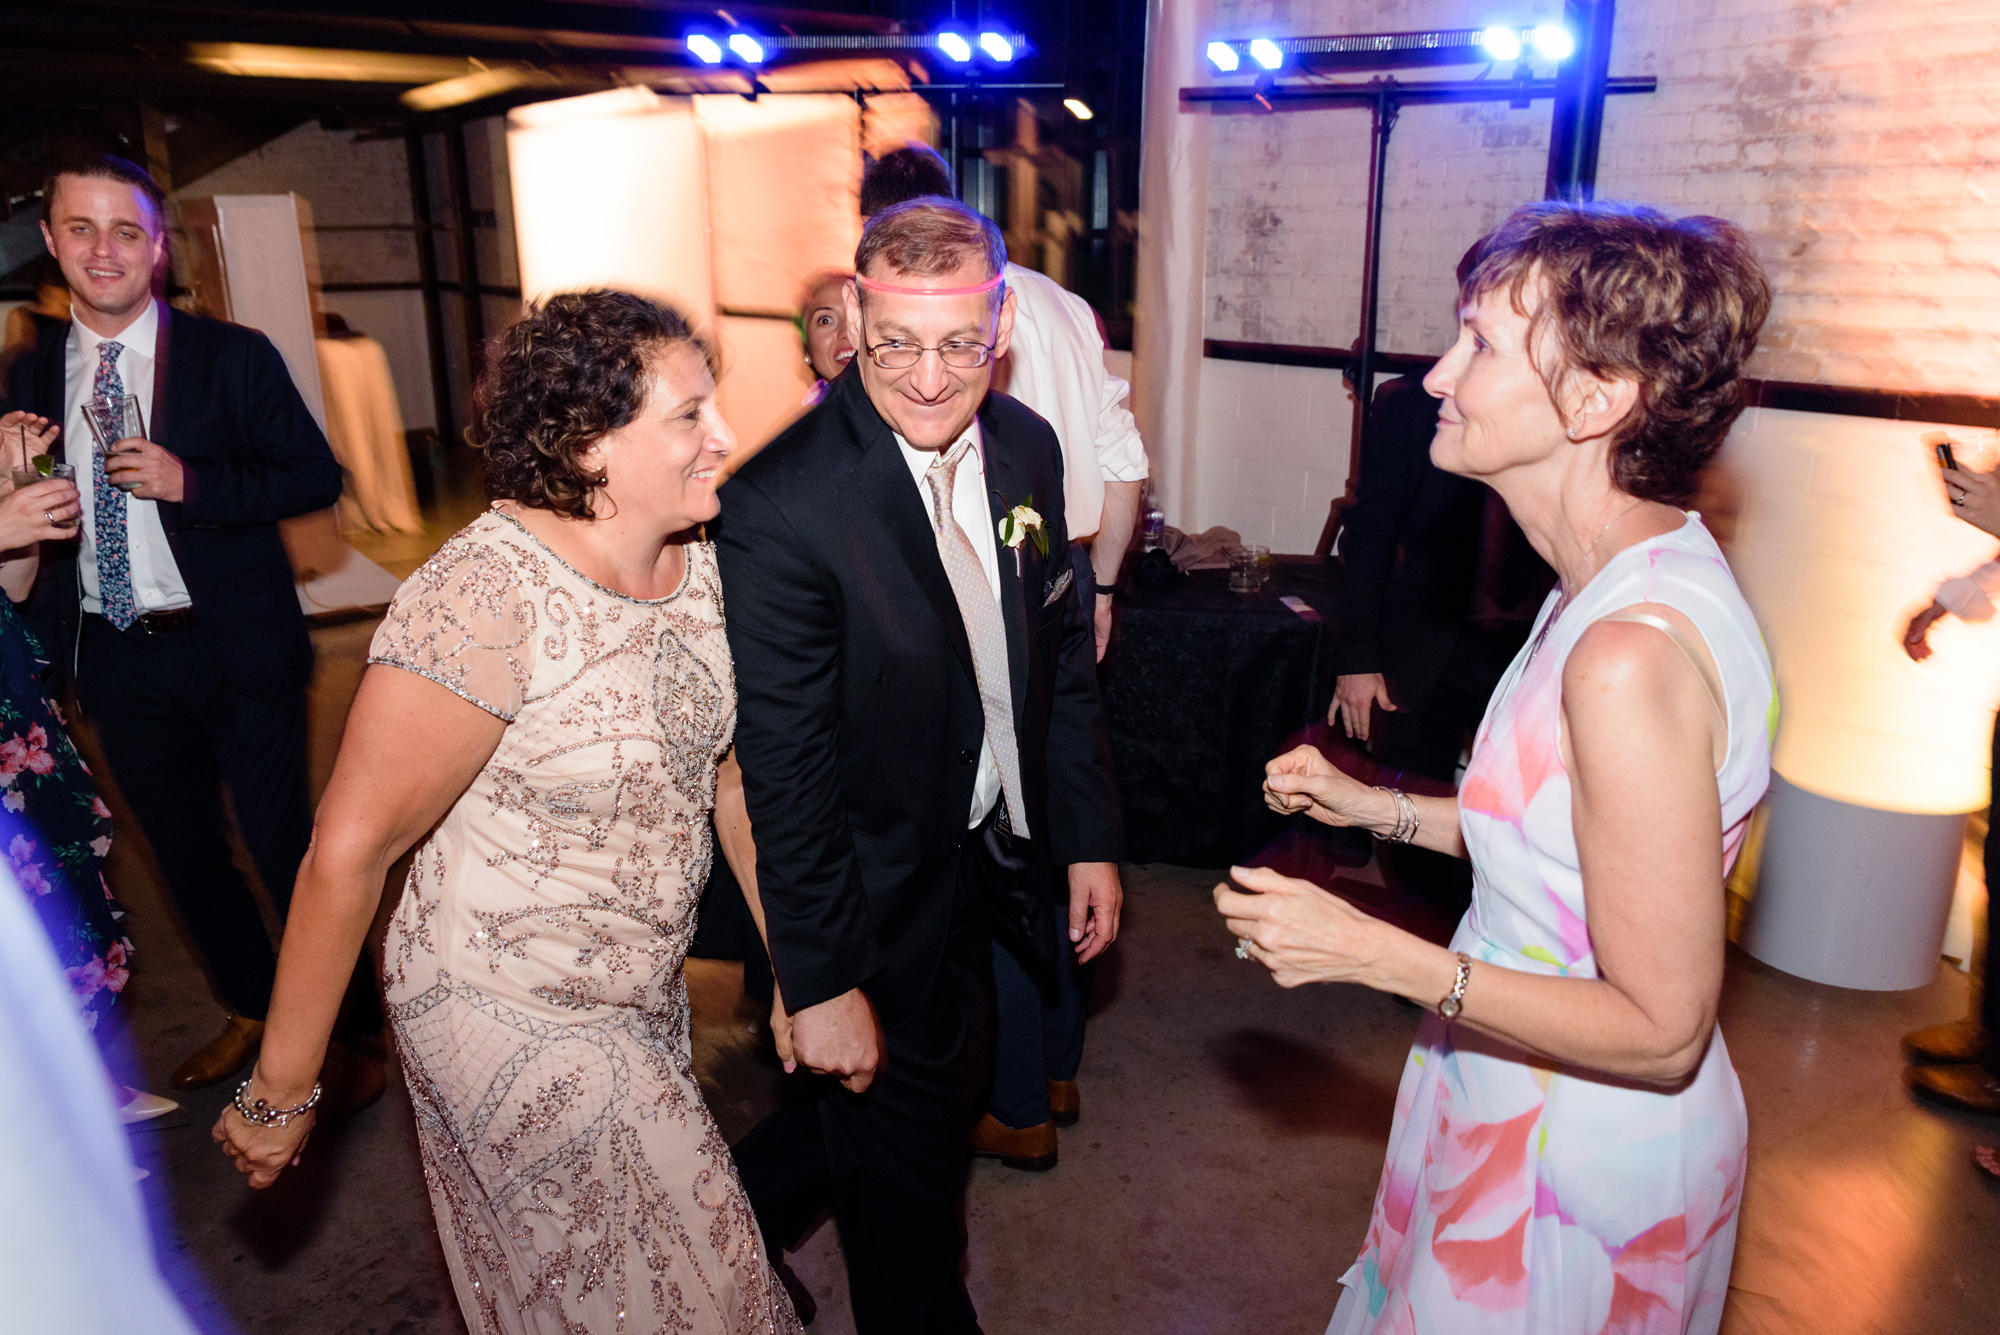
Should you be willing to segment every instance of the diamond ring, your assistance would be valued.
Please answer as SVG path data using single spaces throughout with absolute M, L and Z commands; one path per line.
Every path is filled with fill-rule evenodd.
M 1251 958 L 1249 951 L 1252 943 L 1248 937 L 1239 937 L 1235 950 L 1236 957 L 1241 960 L 1247 960 Z

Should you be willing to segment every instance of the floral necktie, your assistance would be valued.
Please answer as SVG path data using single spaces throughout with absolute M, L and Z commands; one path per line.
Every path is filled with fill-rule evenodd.
M 131 577 L 127 516 L 128 506 L 126 493 L 109 483 L 105 465 L 105 452 L 100 449 L 92 452 L 94 542 L 98 579 L 98 594 L 104 615 L 118 630 L 128 629 L 140 616 Z M 118 404 L 126 395 L 117 360 L 124 349 L 120 343 L 107 341 L 99 346 L 99 363 L 94 380 L 94 396 L 103 403 Z

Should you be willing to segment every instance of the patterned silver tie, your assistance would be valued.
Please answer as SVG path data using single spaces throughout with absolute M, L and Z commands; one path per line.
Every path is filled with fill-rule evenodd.
M 974 546 L 952 512 L 952 499 L 957 468 L 973 445 L 968 436 L 934 461 L 925 477 L 933 496 L 934 524 L 940 556 L 958 604 L 970 645 L 989 743 L 1000 772 L 1008 825 L 1021 837 L 1029 837 L 1022 794 L 1017 740 L 1012 716 L 1011 681 L 1006 637 L 1000 609 Z

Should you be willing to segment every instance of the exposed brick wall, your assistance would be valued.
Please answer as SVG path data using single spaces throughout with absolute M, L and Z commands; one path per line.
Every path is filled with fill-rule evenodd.
M 1884 0 L 1622 0 L 1614 33 L 1611 73 L 1658 76 L 1659 92 L 1608 100 L 1599 173 L 1599 197 L 1636 199 L 1676 213 L 1714 212 L 1751 230 L 1773 281 L 1777 300 L 1753 373 L 1770 378 L 1903 389 L 1995 393 L 2000 380 L 2000 9 L 1988 0 L 1908 4 Z M 1204 334 L 1217 338 L 1347 347 L 1358 335 L 1370 117 L 1364 108 L 1212 115 Z M 1541 196 L 1551 104 L 1542 100 L 1523 110 L 1500 103 L 1406 108 L 1392 136 L 1387 187 L 1380 344 L 1395 351 L 1436 352 L 1451 338 L 1452 269 L 1462 249 L 1518 203 Z M 1203 485 L 1191 523 L 1276 524 L 1274 543 L 1295 550 L 1315 537 L 1325 509 L 1317 488 L 1290 471 L 1301 448 L 1277 434 L 1308 422 L 1312 448 L 1329 456 L 1312 474 L 1346 473 L 1347 429 L 1310 372 L 1298 376 L 1300 403 L 1237 399 L 1233 415 L 1203 405 Z M 1218 0 L 1214 36 L 1289 35 L 1479 26 L 1497 16 L 1495 5 L 1458 0 Z M 1244 373 L 1209 362 L 1202 377 L 1226 396 Z M 1506 11 L 1522 24 L 1557 17 L 1561 5 L 1547 2 Z M 1399 71 L 1407 79 L 1476 77 L 1477 66 Z M 1234 460 L 1227 470 L 1208 464 L 1211 449 Z

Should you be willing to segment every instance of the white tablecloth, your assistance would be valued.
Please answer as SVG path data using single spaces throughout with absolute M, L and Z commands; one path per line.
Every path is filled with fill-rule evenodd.
M 340 508 L 342 528 L 415 533 L 422 528 L 399 408 L 387 358 L 380 344 L 366 336 L 317 340 L 317 350 L 330 444 L 347 477 Z

